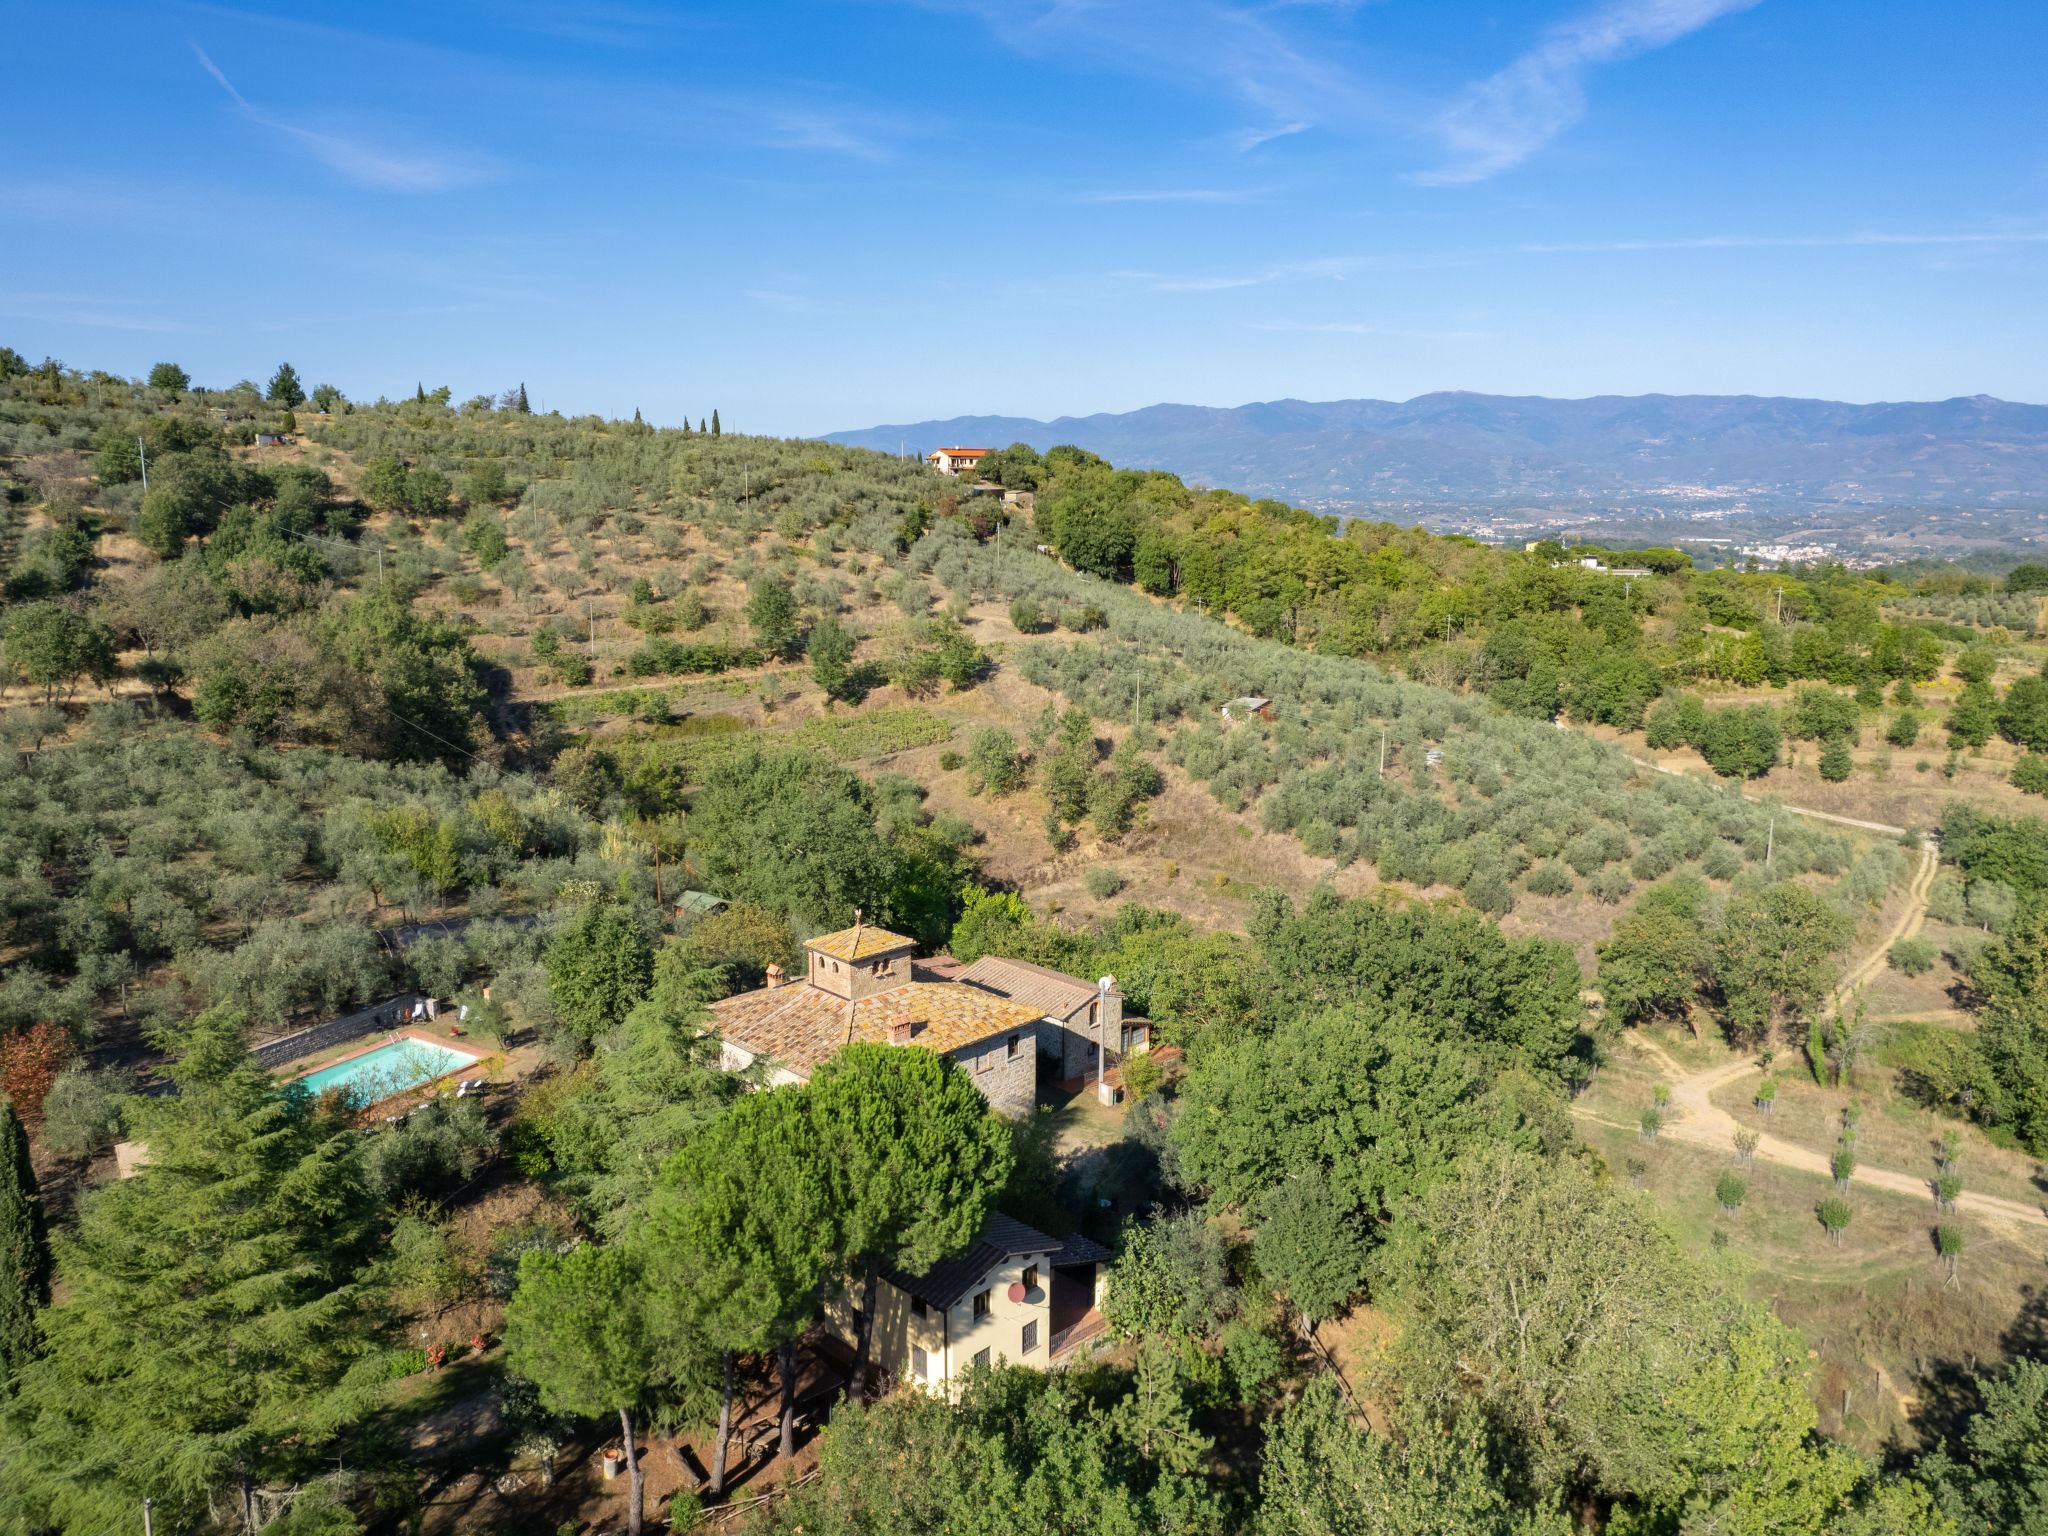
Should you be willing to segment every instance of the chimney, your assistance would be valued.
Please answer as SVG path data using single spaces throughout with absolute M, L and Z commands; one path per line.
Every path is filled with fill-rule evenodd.
M 771 963 L 766 968 L 766 984 L 769 989 L 780 988 L 784 982 L 784 970 L 777 964 Z
M 909 1015 L 900 1015 L 891 1020 L 887 1028 L 888 1043 L 892 1045 L 907 1045 L 911 1042 L 915 1032 L 917 1021 Z

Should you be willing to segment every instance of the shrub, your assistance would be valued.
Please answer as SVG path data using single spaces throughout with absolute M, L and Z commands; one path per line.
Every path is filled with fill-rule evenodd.
M 1598 900 L 1606 904 L 1618 904 L 1632 889 L 1633 883 L 1627 869 L 1617 866 L 1602 871 L 1589 880 L 1587 890 Z
M 122 1111 L 119 1097 L 129 1089 L 123 1075 L 111 1069 L 97 1071 L 75 1062 L 57 1075 L 43 1101 L 42 1139 L 52 1150 L 69 1157 L 90 1157 L 122 1135 Z
M 1091 896 L 1097 899 L 1107 899 L 1117 894 L 1125 886 L 1120 871 L 1111 866 L 1097 865 L 1089 869 L 1084 879 L 1085 885 Z
M 1569 894 L 1575 886 L 1570 874 L 1563 865 L 1553 859 L 1539 864 L 1532 869 L 1525 881 L 1526 889 L 1534 894 L 1552 896 Z
M 1702 871 L 1708 878 L 1718 880 L 1732 880 L 1741 870 L 1743 860 L 1740 852 L 1728 842 L 1718 840 L 1706 853 L 1702 863 Z
M 962 766 L 964 759 L 960 753 L 951 749 L 947 749 L 941 752 L 939 759 L 939 765 L 942 771 L 951 772 L 958 770 Z
M 1021 633 L 1034 634 L 1040 631 L 1044 624 L 1044 613 L 1042 607 L 1034 598 L 1020 597 L 1011 603 L 1009 609 L 1009 619 L 1013 627 Z
M 1464 886 L 1464 895 L 1467 902 L 1476 909 L 1497 917 L 1505 914 L 1511 909 L 1512 897 L 1506 876 L 1497 868 L 1488 865 L 1476 871 Z
M 1747 1182 L 1732 1172 L 1723 1172 L 1717 1181 L 1715 1193 L 1717 1201 L 1724 1209 L 1732 1211 L 1740 1207 L 1747 1196 Z
M 1896 747 L 1907 748 L 1916 745 L 1921 727 L 1921 716 L 1913 709 L 1907 707 L 1894 716 L 1886 731 L 1886 740 Z
M 1849 778 L 1853 768 L 1853 762 L 1846 737 L 1834 736 L 1824 742 L 1819 758 L 1818 766 L 1821 777 L 1828 782 L 1840 782 Z
M 2011 772 L 2010 780 L 2013 785 L 2024 792 L 2038 794 L 2048 794 L 2048 754 L 2029 752 L 2017 762 Z
M 1122 1067 L 1123 1082 L 1130 1098 L 1136 1100 L 1144 1098 L 1158 1088 L 1164 1077 L 1163 1070 L 1147 1051 L 1128 1056 Z
M 1025 765 L 1009 732 L 998 727 L 992 727 L 976 734 L 966 761 L 969 768 L 991 794 L 1002 795 L 1022 788 L 1027 776 Z
M 1900 939 L 1893 943 L 1888 953 L 1889 962 L 1892 968 L 1910 976 L 1918 976 L 1932 970 L 1939 950 L 1933 940 L 1924 936 L 1913 936 Z
M 1084 633 L 1104 628 L 1107 624 L 1106 614 L 1100 606 L 1091 602 L 1064 608 L 1060 615 L 1059 623 L 1062 628 L 1078 633 Z

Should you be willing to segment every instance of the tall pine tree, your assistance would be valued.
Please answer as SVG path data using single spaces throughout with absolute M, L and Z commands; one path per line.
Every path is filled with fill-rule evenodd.
M 46 1352 L 21 1372 L 0 1517 L 72 1531 L 128 1529 L 143 1496 L 156 1500 L 159 1530 L 204 1525 L 219 1502 L 249 1512 L 255 1488 L 294 1483 L 333 1463 L 332 1440 L 381 1397 L 390 1370 L 368 1311 L 376 1216 L 358 1165 L 359 1133 L 275 1084 L 244 1047 L 238 1017 L 216 1008 L 183 1031 L 175 1097 L 143 1102 L 139 1130 L 151 1160 L 137 1175 L 83 1194 L 75 1231 L 56 1242 L 64 1299 L 42 1312 Z
M 10 1102 L 0 1097 L 0 1395 L 5 1395 L 16 1375 L 39 1353 L 36 1314 L 49 1304 L 52 1264 L 38 1184 L 30 1162 L 28 1136 Z

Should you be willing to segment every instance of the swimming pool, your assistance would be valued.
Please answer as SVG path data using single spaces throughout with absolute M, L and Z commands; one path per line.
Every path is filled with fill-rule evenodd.
M 368 1104 L 474 1064 L 479 1057 L 426 1039 L 405 1035 L 371 1051 L 333 1064 L 296 1080 L 316 1096 L 337 1088 L 347 1088 L 360 1104 Z

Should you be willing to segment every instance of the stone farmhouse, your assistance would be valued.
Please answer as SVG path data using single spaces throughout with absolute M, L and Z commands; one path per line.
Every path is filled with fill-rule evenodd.
M 965 966 L 945 955 L 917 962 L 914 939 L 861 924 L 807 942 L 805 977 L 793 981 L 771 966 L 767 986 L 711 1005 L 724 1069 L 738 1072 L 761 1062 L 771 1085 L 806 1081 L 817 1066 L 854 1040 L 927 1049 L 956 1060 L 996 1110 L 1020 1118 L 1034 1109 L 1041 1061 L 1062 1080 L 1094 1077 L 1100 1053 L 1109 1068 L 1150 1045 L 1148 1020 L 1123 1017 L 1121 994 L 1035 964 L 990 956 Z M 974 1245 L 917 1276 L 884 1269 L 877 1280 L 872 1359 L 893 1377 L 950 1395 L 970 1365 L 1006 1363 L 1046 1370 L 1104 1330 L 1101 1302 L 1108 1251 L 1085 1237 L 1057 1239 L 996 1213 Z M 845 1292 L 828 1300 L 823 1320 L 851 1359 L 860 1323 L 858 1296 Z
M 1130 1051 L 1150 1048 L 1148 1021 L 1122 1018 L 1122 995 L 1030 963 L 987 957 L 964 968 L 946 956 L 918 963 L 913 938 L 859 924 L 806 943 L 806 976 L 793 982 L 771 967 L 766 987 L 712 1004 L 712 1029 L 721 1039 L 721 1065 L 734 1072 L 764 1061 L 770 1084 L 806 1081 L 816 1066 L 853 1041 L 923 1047 L 959 1062 L 994 1108 L 1013 1116 L 1026 1116 L 1035 1108 L 1040 1057 L 1064 1080 L 1094 1075 L 1099 1044 L 1112 1068 Z

